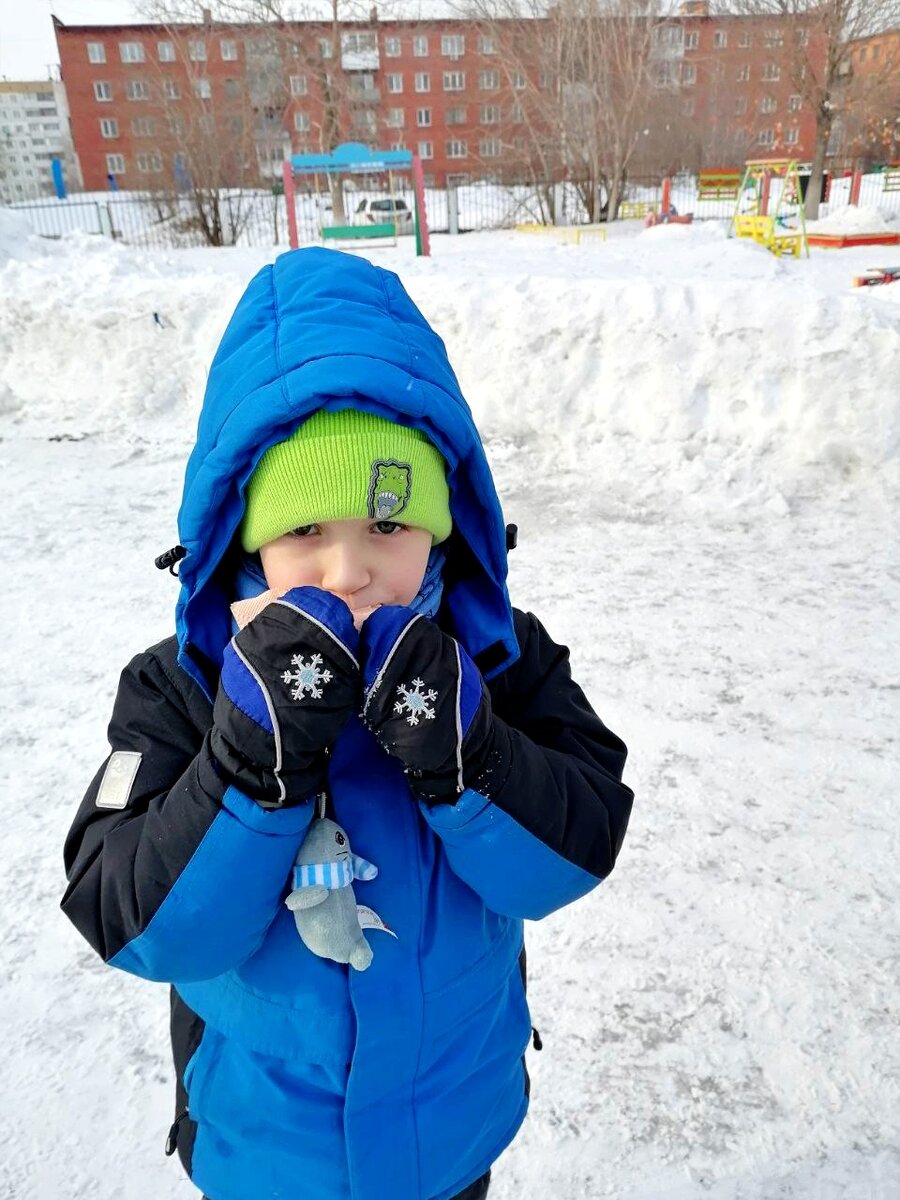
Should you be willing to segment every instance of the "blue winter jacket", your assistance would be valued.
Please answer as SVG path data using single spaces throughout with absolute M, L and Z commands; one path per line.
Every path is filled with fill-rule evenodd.
M 254 278 L 233 315 L 212 366 L 178 522 L 183 547 L 176 637 L 136 657 L 123 674 L 109 733 L 112 750 L 81 805 L 66 846 L 67 890 L 62 907 L 107 962 L 137 975 L 170 982 L 179 1116 L 172 1136 L 196 1185 L 215 1200 L 446 1200 L 484 1173 L 519 1129 L 528 1105 L 524 1053 L 531 1029 L 524 989 L 523 918 L 536 919 L 586 893 L 611 870 L 627 824 L 632 794 L 621 782 L 625 747 L 597 718 L 569 673 L 567 650 L 552 643 L 535 618 L 511 609 L 506 588 L 506 531 L 481 443 L 442 344 L 392 274 L 350 255 L 309 248 L 283 255 Z M 496 718 L 509 726 L 514 763 L 501 793 L 488 798 L 467 790 L 455 804 L 429 808 L 414 802 L 399 766 L 354 719 L 335 746 L 328 773 L 334 812 L 356 853 L 378 866 L 377 879 L 356 884 L 357 900 L 373 908 L 397 936 L 369 931 L 375 961 L 361 973 L 308 952 L 284 903 L 294 859 L 313 814 L 311 806 L 267 811 L 221 779 L 208 745 L 219 668 L 230 631 L 232 548 L 243 510 L 242 490 L 262 454 L 317 408 L 351 404 L 422 429 L 446 458 L 454 527 L 439 623 L 459 639 L 487 679 Z M 128 794 L 103 778 L 134 770 Z

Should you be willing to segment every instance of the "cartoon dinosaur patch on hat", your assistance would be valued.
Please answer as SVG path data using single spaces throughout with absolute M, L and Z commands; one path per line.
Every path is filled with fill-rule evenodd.
M 393 520 L 400 514 L 409 502 L 411 491 L 411 465 L 392 460 L 373 462 L 370 484 L 368 508 L 370 518 L 380 521 Z

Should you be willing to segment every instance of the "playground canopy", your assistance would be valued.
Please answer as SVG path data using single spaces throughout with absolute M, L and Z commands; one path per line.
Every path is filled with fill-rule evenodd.
M 357 175 L 388 174 L 389 190 L 393 193 L 393 174 L 401 172 L 411 172 L 415 197 L 414 214 L 417 256 L 430 256 L 430 246 L 424 198 L 424 178 L 420 157 L 407 150 L 374 150 L 361 143 L 343 143 L 329 153 L 293 155 L 283 163 L 284 192 L 286 201 L 290 242 L 291 248 L 297 248 L 299 241 L 296 217 L 294 179 L 299 176 L 322 175 L 329 177 L 345 174 Z M 343 240 L 354 238 L 392 237 L 397 232 L 394 221 L 381 224 L 359 225 L 334 225 L 322 229 L 323 236 Z

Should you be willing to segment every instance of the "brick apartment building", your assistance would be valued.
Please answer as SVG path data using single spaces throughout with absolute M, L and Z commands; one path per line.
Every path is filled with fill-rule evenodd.
M 427 183 L 437 186 L 477 179 L 529 177 L 529 99 L 556 85 L 526 46 L 514 69 L 502 52 L 503 26 L 488 31 L 467 20 L 385 21 L 345 24 L 336 37 L 330 25 L 306 22 L 275 28 L 206 23 L 172 28 L 149 24 L 68 26 L 53 18 L 71 117 L 72 136 L 87 190 L 105 189 L 112 176 L 120 189 L 159 186 L 185 166 L 184 143 L 205 133 L 208 144 L 233 155 L 228 170 L 244 179 L 274 177 L 287 154 L 319 151 L 342 141 L 360 141 L 382 148 L 409 148 L 421 155 Z M 713 17 L 703 0 L 687 0 L 678 19 L 662 28 L 654 52 L 656 85 L 670 93 L 667 122 L 657 135 L 673 147 L 670 166 L 736 165 L 749 156 L 787 155 L 807 159 L 812 153 L 814 122 L 791 82 L 785 36 L 775 19 Z M 551 18 L 527 23 L 524 35 L 536 49 L 552 38 Z

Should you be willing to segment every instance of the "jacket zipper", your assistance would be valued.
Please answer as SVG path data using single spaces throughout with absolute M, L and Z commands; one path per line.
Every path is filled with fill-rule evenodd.
M 189 1115 L 188 1109 L 184 1109 L 176 1118 L 169 1130 L 165 1147 L 165 1154 L 168 1158 L 176 1152 L 181 1124 Z

